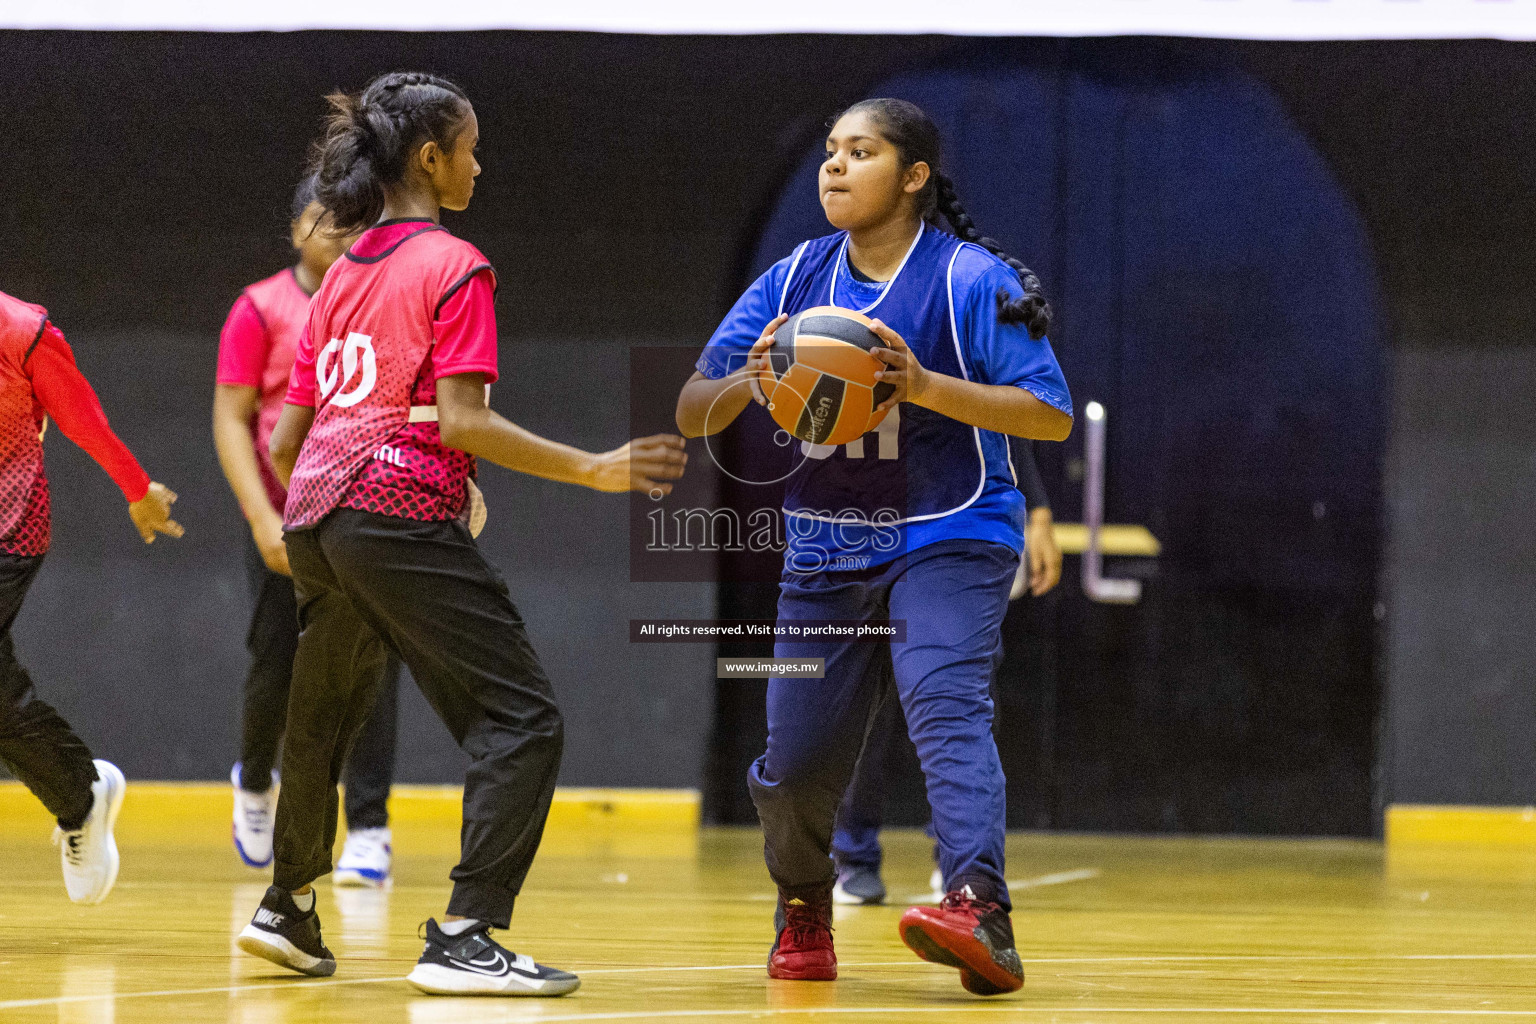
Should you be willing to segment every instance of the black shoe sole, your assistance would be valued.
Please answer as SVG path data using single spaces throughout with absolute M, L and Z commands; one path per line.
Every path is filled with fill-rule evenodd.
M 984 996 L 1002 995 L 1018 989 L 1023 983 L 1022 971 L 1018 978 L 1018 983 L 1011 988 L 1001 987 L 984 976 L 954 952 L 939 944 L 920 927 L 911 926 L 901 929 L 901 937 L 906 945 L 923 960 L 959 969 L 963 987 L 974 994 Z
M 249 925 L 240 933 L 237 944 L 242 951 L 304 975 L 316 977 L 329 977 L 335 973 L 336 961 L 331 958 L 318 958 L 305 953 L 279 934 Z

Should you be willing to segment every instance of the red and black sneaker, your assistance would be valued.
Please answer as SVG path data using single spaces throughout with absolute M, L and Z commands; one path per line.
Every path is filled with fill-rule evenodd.
M 923 959 L 960 969 L 963 988 L 978 995 L 995 995 L 1017 990 L 1023 986 L 1024 972 L 1016 949 L 1009 914 L 996 903 L 975 899 L 968 887 L 947 893 L 937 908 L 923 906 L 910 908 L 900 919 L 900 933 L 904 943 Z
M 831 918 L 832 908 L 830 888 L 820 894 L 787 898 L 781 890 L 775 921 L 778 931 L 768 962 L 768 974 L 770 978 L 785 980 L 829 981 L 837 978 L 837 963 L 832 937 Z

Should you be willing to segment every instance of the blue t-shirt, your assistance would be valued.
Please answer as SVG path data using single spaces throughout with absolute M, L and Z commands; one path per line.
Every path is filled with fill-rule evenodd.
M 996 294 L 1001 290 L 1013 299 L 1023 294 L 1014 270 L 979 246 L 963 245 L 953 259 L 950 283 L 955 305 L 954 320 L 961 351 L 973 381 L 1024 388 L 1038 399 L 1070 415 L 1073 409 L 1067 386 L 1048 341 L 1031 339 L 1025 326 L 998 323 Z M 880 564 L 906 551 L 943 540 L 970 539 L 1004 544 L 1016 551 L 1022 550 L 1026 513 L 1022 493 L 1005 482 L 1016 479 L 1009 465 L 987 473 L 983 491 L 968 505 L 946 515 L 909 522 L 894 528 L 902 532 L 899 542 L 873 545 L 855 539 L 850 546 L 845 530 L 826 530 L 812 538 L 820 550 L 865 556 L 849 565 Z M 709 379 L 719 379 L 741 368 L 747 353 L 769 321 L 779 314 L 792 270 L 808 243 L 772 266 L 747 289 L 721 323 L 698 360 L 697 369 Z M 851 271 L 844 251 L 835 265 L 832 295 L 843 308 L 862 309 L 878 301 L 891 282 L 862 282 Z M 792 550 L 796 537 L 806 537 L 802 528 L 789 531 Z M 869 315 L 881 316 L 879 307 Z

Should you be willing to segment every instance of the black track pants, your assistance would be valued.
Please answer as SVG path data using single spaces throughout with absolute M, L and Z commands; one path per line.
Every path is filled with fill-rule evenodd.
M 300 634 L 293 580 L 266 567 L 254 542 L 247 541 L 247 567 L 256 601 L 247 638 L 251 661 L 243 694 L 241 758 L 243 779 L 253 791 L 264 791 L 276 762 L 286 723 L 293 664 Z M 387 801 L 393 779 L 397 725 L 395 708 L 401 662 L 392 654 L 387 660 L 376 704 L 366 718 L 345 766 L 345 811 L 350 830 L 383 827 L 388 824 Z
M 78 829 L 90 812 L 93 801 L 91 786 L 97 777 L 91 751 L 53 707 L 36 697 L 32 679 L 15 657 L 11 629 L 26 594 L 43 560 L 43 556 L 22 557 L 0 552 L 0 762 L 37 797 L 65 830 Z
M 298 597 L 301 634 L 294 666 L 275 837 L 275 884 L 293 891 L 329 871 L 337 821 L 337 785 L 346 751 L 372 701 L 387 647 L 400 655 L 426 698 L 472 761 L 464 786 L 461 861 L 450 874 L 455 883 L 447 911 L 507 928 L 515 899 L 539 845 L 553 793 L 563 745 L 563 722 L 549 685 L 499 573 L 487 563 L 460 521 L 426 522 L 339 508 L 310 530 L 290 532 L 286 539 Z

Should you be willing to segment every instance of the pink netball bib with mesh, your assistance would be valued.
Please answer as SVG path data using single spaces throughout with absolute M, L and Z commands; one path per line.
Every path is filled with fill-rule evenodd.
M 47 549 L 49 529 L 49 495 L 39 434 L 43 411 L 36 400 L 26 362 L 41 337 L 48 315 L 44 308 L 0 293 L 0 550 L 21 554 L 39 554 Z
M 291 477 L 285 513 L 286 529 L 312 527 L 343 502 L 364 470 L 410 422 L 415 386 L 434 346 L 433 323 L 443 302 L 473 276 L 491 266 L 474 246 L 431 223 L 382 224 L 370 230 L 329 270 L 309 309 L 308 333 L 295 364 L 294 374 L 313 372 L 315 418 Z M 443 483 L 445 476 L 455 476 L 459 494 L 474 462 L 464 453 L 444 451 L 444 458 L 455 465 L 418 465 L 440 493 L 455 493 Z M 378 509 L 382 512 L 414 518 L 443 518 L 435 514 L 413 515 L 411 509 Z M 306 345 L 313 349 L 313 370 L 308 368 Z

